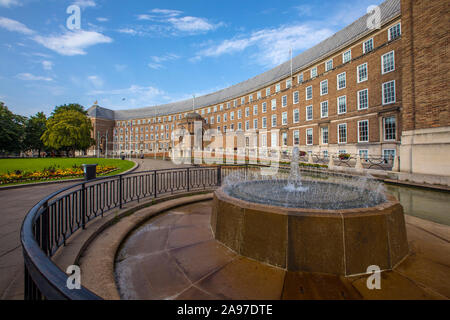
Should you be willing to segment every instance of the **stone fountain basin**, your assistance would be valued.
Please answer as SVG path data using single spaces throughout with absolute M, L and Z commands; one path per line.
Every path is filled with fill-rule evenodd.
M 376 265 L 382 270 L 393 269 L 409 253 L 404 219 L 403 208 L 393 196 L 386 194 L 386 201 L 374 207 L 337 210 L 290 208 L 250 202 L 233 197 L 220 188 L 214 194 L 211 222 L 212 231 L 216 239 L 239 254 L 268 264 L 292 271 L 316 272 L 343 275 L 347 276 L 366 273 L 369 266 Z

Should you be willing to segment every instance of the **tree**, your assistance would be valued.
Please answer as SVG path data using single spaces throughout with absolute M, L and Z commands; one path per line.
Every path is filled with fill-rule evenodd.
M 84 150 L 95 144 L 95 140 L 91 137 L 92 125 L 91 121 L 84 113 L 73 110 L 68 110 L 62 111 L 60 110 L 54 113 L 47 121 L 46 126 L 47 128 L 41 138 L 45 146 L 52 149 L 69 153 L 69 151 Z
M 29 118 L 26 123 L 25 129 L 24 142 L 23 144 L 24 150 L 38 150 L 38 156 L 40 157 L 41 152 L 45 147 L 41 139 L 41 135 L 42 136 L 46 129 L 46 122 L 47 120 L 45 115 L 42 111 L 36 114 L 36 115 Z
M 4 103 L 0 101 L 0 152 L 17 152 L 21 151 L 23 141 L 24 131 L 24 125 L 26 118 L 22 116 L 12 113 Z
M 52 116 L 53 116 L 58 113 L 66 111 L 76 111 L 84 114 L 87 115 L 87 111 L 84 108 L 84 107 L 79 104 L 75 104 L 73 103 L 71 104 L 65 104 L 60 106 L 56 106 L 52 114 Z

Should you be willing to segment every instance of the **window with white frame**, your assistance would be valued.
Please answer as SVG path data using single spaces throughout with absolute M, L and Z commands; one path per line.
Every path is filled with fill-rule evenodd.
M 322 127 L 321 130 L 322 144 L 328 144 L 329 136 L 328 131 L 328 127 Z
M 347 143 L 347 124 L 345 123 L 338 125 L 338 143 Z
M 369 124 L 368 120 L 360 120 L 362 121 L 358 121 L 358 142 L 368 142 L 369 140 Z
M 310 70 L 310 74 L 311 78 L 313 78 L 317 76 L 317 67 L 315 67 Z
M 321 96 L 324 95 L 328 94 L 328 80 L 323 80 L 322 82 L 321 80 L 320 87 L 320 92 Z
M 271 135 L 271 147 L 277 147 L 278 145 L 278 136 L 276 132 L 272 132 Z
M 258 129 L 258 119 L 254 119 L 253 122 L 253 127 L 254 129 Z
M 346 88 L 346 73 L 344 72 L 342 73 L 337 75 L 337 89 L 340 90 Z
M 287 81 L 286 79 L 286 88 L 290 88 L 292 85 L 292 79 L 288 79 Z
M 309 121 L 313 119 L 313 107 L 311 104 L 310 106 L 306 106 L 306 120 Z
M 388 39 L 389 41 L 393 40 L 397 38 L 401 35 L 401 24 L 399 23 L 389 28 L 388 33 Z
M 369 159 L 368 158 L 368 150 L 366 149 L 360 149 L 359 152 L 360 159 L 365 160 Z
M 287 146 L 288 144 L 288 134 L 287 132 L 283 132 L 282 135 L 282 144 L 283 146 Z
M 307 129 L 306 132 L 306 145 L 312 145 L 313 143 L 313 129 Z
M 271 102 L 271 110 L 276 110 L 276 99 L 272 99 Z
M 213 124 L 214 124 L 215 117 L 213 115 L 210 119 L 210 123 Z
M 253 115 L 258 115 L 258 107 L 259 106 L 255 105 L 253 107 Z
M 246 121 L 245 122 L 245 130 L 249 130 L 250 128 L 250 121 L 248 120 Z
M 257 99 L 261 99 L 262 96 L 261 91 L 258 91 L 257 94 Z
M 295 123 L 299 123 L 299 119 L 300 121 L 299 116 L 300 118 L 299 113 L 299 109 L 294 109 L 293 112 L 293 122 Z
M 357 69 L 357 82 L 360 83 L 366 81 L 368 78 L 368 67 L 367 63 L 365 63 L 363 64 L 358 66 Z
M 217 106 L 214 106 L 213 111 L 216 112 L 217 112 Z M 169 121 L 171 121 L 170 117 L 169 116 Z
M 297 91 L 296 90 L 293 94 L 293 104 L 298 104 L 299 102 L 299 92 Z
M 264 102 L 262 104 L 262 113 L 266 113 L 267 111 L 267 104 L 268 103 Z
M 238 110 L 237 114 L 237 118 L 240 119 L 242 118 L 242 110 Z
M 230 109 L 230 102 L 227 102 L 226 105 L 226 109 Z
M 327 61 L 325 65 L 325 71 L 329 71 L 329 70 L 333 69 L 333 60 L 331 59 Z
M 230 120 L 233 121 L 234 119 L 234 111 L 230 112 Z
M 262 128 L 265 129 L 267 128 L 267 119 L 268 118 L 264 117 L 262 119 Z
M 392 117 L 389 117 L 383 118 L 384 136 L 384 140 L 387 141 L 391 141 L 396 140 L 396 119 L 393 115 Z
M 238 124 L 238 130 L 242 130 L 242 124 L 240 121 Z
M 287 95 L 283 95 L 285 96 L 282 96 L 282 107 L 286 107 L 287 105 Z
M 241 105 L 245 104 L 245 97 L 242 97 L 241 100 Z
M 233 106 L 234 108 L 237 107 L 237 100 L 236 98 L 233 102 Z
M 269 86 L 267 89 L 266 87 L 266 96 L 270 96 L 271 92 L 271 90 Z
M 369 104 L 368 101 L 368 89 L 364 89 L 359 91 L 358 90 L 357 96 L 358 110 L 362 110 L 367 109 Z
M 339 98 L 337 100 L 338 104 L 338 114 L 342 114 L 346 113 L 347 109 L 346 98 L 346 96 L 337 97 Z
M 313 93 L 312 90 L 312 86 L 308 86 L 305 90 L 306 90 L 306 96 L 305 94 L 306 100 L 311 100 L 312 98 Z
M 303 73 L 302 73 L 297 76 L 298 82 L 299 84 L 303 82 L 304 81 L 303 77 Z
M 253 94 L 251 95 L 249 95 L 249 102 L 253 102 Z
M 293 145 L 299 145 L 300 141 L 299 130 L 294 130 L 293 133 Z
M 394 50 L 383 55 L 382 56 L 381 58 L 382 62 L 382 74 L 385 74 L 395 70 L 395 59 Z
M 276 84 L 276 92 L 280 92 L 281 88 L 281 86 L 278 82 L 278 84 Z
M 372 38 L 368 40 L 363 43 L 363 52 L 364 54 L 369 52 L 373 50 L 373 38 Z
M 391 103 L 395 103 L 395 80 L 394 80 L 387 82 L 383 83 L 382 87 L 383 105 L 389 104 Z
M 283 112 L 282 115 L 282 125 L 287 125 L 288 123 L 288 119 L 287 112 Z
M 276 127 L 277 125 L 277 116 L 278 115 L 274 114 L 271 119 L 272 119 L 271 125 L 272 127 Z
M 262 134 L 261 137 L 261 146 L 263 147 L 267 147 L 267 136 L 266 134 Z
M 321 118 L 324 118 L 328 117 L 328 101 L 325 101 L 321 102 Z
M 217 123 L 220 123 L 221 121 L 221 115 L 217 115 Z
M 251 108 L 247 107 L 245 109 L 245 117 L 249 117 L 250 115 L 250 109 Z
M 343 58 L 343 63 L 347 63 L 347 62 L 351 61 L 351 49 L 347 50 L 349 51 L 344 52 L 342 56 Z
M 387 162 L 393 161 L 393 158 L 394 160 L 396 154 L 396 150 L 394 149 L 383 149 L 383 159 Z
M 227 122 L 227 113 L 224 113 L 223 116 L 223 121 L 226 122 Z
M 324 158 L 328 158 L 329 157 L 328 150 L 323 150 L 322 153 Z

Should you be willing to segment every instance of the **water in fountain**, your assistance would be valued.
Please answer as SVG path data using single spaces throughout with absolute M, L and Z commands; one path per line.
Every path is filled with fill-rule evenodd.
M 288 178 L 288 182 L 284 189 L 285 190 L 289 192 L 305 192 L 309 189 L 306 187 L 302 186 L 300 169 L 299 168 L 299 151 L 298 147 L 294 147 L 292 151 L 291 163 L 290 168 L 290 173 Z
M 277 174 L 270 176 L 259 174 L 259 168 L 246 175 L 237 172 L 230 175 L 224 181 L 224 191 L 231 196 L 246 201 L 290 208 L 328 209 L 333 210 L 370 207 L 378 205 L 386 200 L 383 190 L 383 185 L 369 176 L 358 177 L 335 175 L 328 173 L 314 173 L 315 177 L 307 173 L 301 175 L 298 163 L 299 159 L 298 148 L 294 148 L 292 158 L 290 172 L 280 168 Z

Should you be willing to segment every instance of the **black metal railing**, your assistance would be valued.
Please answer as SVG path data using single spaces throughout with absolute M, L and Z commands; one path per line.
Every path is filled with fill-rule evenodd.
M 87 182 L 76 184 L 58 191 L 48 196 L 33 207 L 26 216 L 21 229 L 21 238 L 25 267 L 25 299 L 31 300 L 48 299 L 101 299 L 83 286 L 80 290 L 69 290 L 66 284 L 69 277 L 50 260 L 60 247 L 65 246 L 68 238 L 80 229 L 85 229 L 89 222 L 115 208 L 122 208 L 124 204 L 145 199 L 152 199 L 178 193 L 199 191 L 214 188 L 221 185 L 222 180 L 233 170 L 246 170 L 236 166 L 228 166 L 223 168 L 219 166 L 212 167 L 193 167 L 157 170 L 125 174 L 97 179 Z

